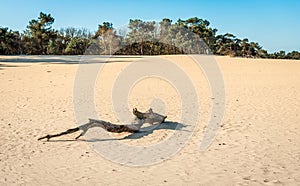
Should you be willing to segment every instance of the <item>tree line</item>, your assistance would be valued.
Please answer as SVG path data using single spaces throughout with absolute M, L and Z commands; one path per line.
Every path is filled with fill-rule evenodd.
M 54 19 L 50 14 L 46 14 L 41 12 L 38 18 L 31 20 L 23 33 L 6 28 L 0 27 L 0 55 L 70 55 L 99 54 L 110 55 L 114 54 L 123 55 L 154 55 L 177 54 L 210 54 L 257 58 L 290 59 L 300 59 L 300 54 L 297 50 L 287 53 L 284 51 L 269 53 L 261 46 L 256 42 L 251 42 L 246 38 L 240 39 L 230 33 L 222 34 L 217 34 L 217 29 L 210 27 L 210 22 L 196 17 L 185 20 L 179 19 L 175 22 L 166 18 L 157 23 L 153 21 L 143 21 L 139 19 L 130 20 L 127 28 L 116 30 L 112 23 L 104 22 L 99 25 L 96 32 L 92 32 L 87 29 L 69 27 L 56 30 L 52 27 Z

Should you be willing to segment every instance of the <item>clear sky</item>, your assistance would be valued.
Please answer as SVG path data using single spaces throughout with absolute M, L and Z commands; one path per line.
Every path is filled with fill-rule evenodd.
M 211 26 L 218 29 L 218 34 L 232 33 L 241 39 L 247 37 L 251 41 L 257 42 L 270 52 L 282 50 L 289 51 L 295 50 L 300 51 L 300 0 L 180 0 L 111 0 L 43 0 L 0 0 L 0 26 L 9 28 L 20 31 L 24 30 L 31 19 L 35 19 L 39 16 L 39 12 L 50 13 L 55 19 L 54 28 L 58 29 L 71 26 L 88 28 L 92 31 L 96 30 L 99 24 L 105 21 L 112 22 L 115 28 L 128 24 L 129 20 L 137 18 L 144 20 L 148 20 L 159 21 L 164 18 L 169 18 L 175 21 L 179 18 L 184 19 L 192 17 L 198 17 L 210 21 Z

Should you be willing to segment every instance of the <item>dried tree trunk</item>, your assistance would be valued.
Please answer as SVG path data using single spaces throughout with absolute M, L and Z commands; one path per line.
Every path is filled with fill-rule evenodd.
M 103 120 L 89 119 L 89 122 L 85 124 L 75 128 L 69 129 L 63 132 L 57 134 L 49 135 L 49 134 L 45 136 L 38 138 L 38 140 L 47 139 L 48 142 L 50 138 L 51 138 L 60 136 L 73 133 L 82 130 L 83 132 L 78 136 L 74 139 L 77 139 L 85 134 L 90 128 L 99 127 L 100 127 L 109 132 L 117 133 L 126 132 L 134 133 L 139 131 L 143 124 L 146 123 L 155 124 L 153 123 L 159 124 L 163 123 L 167 117 L 168 116 L 163 116 L 159 114 L 153 112 L 151 108 L 150 107 L 149 111 L 144 113 L 140 112 L 135 108 L 134 110 L 133 108 L 133 113 L 136 117 L 135 122 L 136 124 L 123 125 L 119 125 L 104 121 Z

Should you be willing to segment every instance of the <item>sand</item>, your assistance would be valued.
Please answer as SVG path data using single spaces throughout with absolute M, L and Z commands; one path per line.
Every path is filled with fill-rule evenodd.
M 287 60 L 251 59 L 220 57 L 214 57 L 219 65 L 223 76 L 226 92 L 226 110 L 221 128 L 212 144 L 204 152 L 200 151 L 199 146 L 210 117 L 212 106 L 212 95 L 206 78 L 201 70 L 197 69 L 188 56 L 163 56 L 159 58 L 171 60 L 187 73 L 192 80 L 198 95 L 198 101 L 200 117 L 192 136 L 181 150 L 171 157 L 153 165 L 135 167 L 112 162 L 98 153 L 85 140 L 95 141 L 99 144 L 103 143 L 101 134 L 97 139 L 90 139 L 88 135 L 77 141 L 72 140 L 79 133 L 60 137 L 48 142 L 36 140 L 47 133 L 56 133 L 78 126 L 73 103 L 73 87 L 80 56 L 0 56 L 0 111 L 1 115 L 0 120 L 0 185 L 158 185 L 300 185 L 300 77 L 300 61 Z M 147 79 L 136 84 L 128 98 L 129 108 L 136 107 L 144 111 L 148 109 L 151 100 L 164 99 L 165 111 L 170 121 L 180 121 L 181 105 L 176 90 L 166 82 L 159 79 Z M 116 75 L 122 72 L 127 65 L 145 59 L 134 57 L 126 58 L 112 58 L 110 63 L 105 65 L 95 84 L 95 109 L 99 118 L 116 123 L 120 123 L 115 114 L 111 92 Z M 142 137 L 124 140 L 120 142 L 132 146 L 150 147 L 167 139 L 173 134 L 174 130 L 160 129 Z M 121 138 L 130 134 L 113 134 L 110 138 Z M 121 158 L 125 152 L 116 152 L 114 156 Z M 90 134 L 96 134 L 102 129 L 93 129 Z M 157 151 L 157 156 L 162 155 Z

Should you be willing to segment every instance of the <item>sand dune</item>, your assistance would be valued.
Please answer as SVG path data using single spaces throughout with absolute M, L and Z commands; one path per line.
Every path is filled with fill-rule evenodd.
M 102 144 L 128 136 L 130 134 L 112 134 L 109 139 L 103 140 L 102 129 L 92 129 L 88 135 L 77 141 L 73 140 L 77 134 L 59 137 L 48 142 L 36 140 L 44 134 L 60 132 L 78 125 L 73 103 L 73 87 L 80 56 L 0 56 L 0 116 L 0 185 L 59 185 L 63 184 L 72 185 L 232 185 L 300 185 L 300 113 L 300 61 L 287 60 L 253 59 L 214 57 L 218 64 L 223 75 L 226 93 L 226 109 L 221 129 L 213 142 L 206 151 L 200 152 L 199 147 L 211 113 L 212 105 L 212 94 L 207 80 L 204 74 L 188 56 L 160 56 L 159 59 L 172 61 L 190 77 L 197 93 L 200 116 L 193 134 L 184 147 L 179 152 L 167 159 L 154 165 L 134 167 L 115 163 L 100 155 L 90 144 Z M 158 78 L 150 78 L 136 83 L 128 97 L 129 108 L 137 107 L 141 110 L 147 110 L 151 104 L 155 106 L 163 105 L 165 109 L 155 108 L 169 116 L 168 121 L 179 122 L 181 113 L 190 111 L 181 110 L 181 99 L 175 89 L 168 82 Z M 152 57 L 113 57 L 103 68 L 95 83 L 95 109 L 98 117 L 119 124 L 112 100 L 112 89 L 117 75 L 123 72 L 128 64 L 144 61 Z M 168 139 L 176 131 L 166 127 L 149 133 L 125 139 L 119 142 L 130 146 L 149 147 Z M 99 60 L 95 57 L 89 59 L 93 65 L 101 64 L 105 58 Z M 122 158 L 125 152 L 115 152 L 116 158 Z M 164 155 L 158 151 L 157 157 Z

